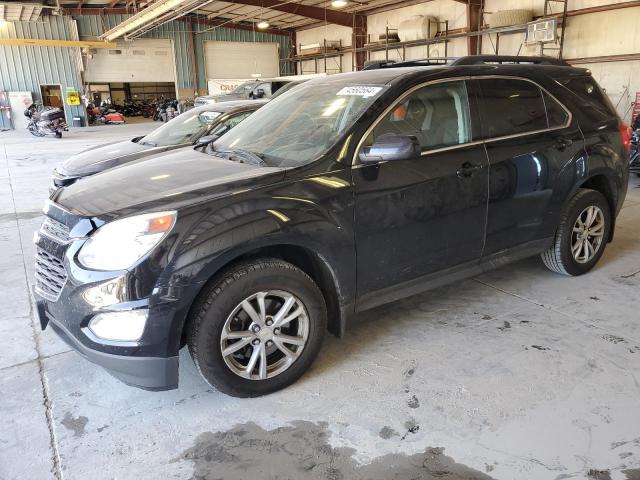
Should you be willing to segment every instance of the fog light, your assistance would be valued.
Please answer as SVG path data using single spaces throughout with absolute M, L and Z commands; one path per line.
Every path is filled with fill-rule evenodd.
M 90 321 L 88 328 L 92 334 L 102 340 L 115 341 L 136 341 L 140 339 L 144 330 L 148 314 L 148 310 L 145 309 L 114 312 L 107 312 L 99 314 Z

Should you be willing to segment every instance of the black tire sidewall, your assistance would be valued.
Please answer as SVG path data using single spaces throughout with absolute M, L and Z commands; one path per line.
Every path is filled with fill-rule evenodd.
M 588 190 L 581 194 L 571 204 L 565 220 L 561 234 L 561 257 L 562 263 L 569 274 L 575 276 L 583 274 L 592 269 L 599 260 L 603 254 L 610 235 L 612 225 L 610 208 L 606 199 L 601 193 L 593 190 Z M 605 221 L 605 230 L 602 242 L 598 251 L 594 257 L 588 263 L 580 263 L 575 260 L 571 251 L 573 227 L 579 215 L 588 207 L 593 205 L 598 207 L 602 210 Z
M 297 380 L 308 368 L 315 358 L 321 346 L 326 328 L 326 307 L 319 289 L 307 275 L 297 269 L 268 267 L 254 270 L 247 269 L 245 274 L 236 277 L 217 294 L 203 316 L 197 332 L 197 338 L 192 339 L 197 345 L 197 360 L 200 371 L 207 381 L 221 391 L 235 396 L 248 397 L 264 395 L 284 388 Z M 240 302 L 255 293 L 266 290 L 282 290 L 294 294 L 305 306 L 309 319 L 309 336 L 301 356 L 285 371 L 273 378 L 262 380 L 250 380 L 242 378 L 231 371 L 224 361 L 220 347 L 220 341 L 222 330 L 227 318 Z M 242 272 L 242 267 L 233 272 Z M 212 293 L 216 290 L 214 286 Z

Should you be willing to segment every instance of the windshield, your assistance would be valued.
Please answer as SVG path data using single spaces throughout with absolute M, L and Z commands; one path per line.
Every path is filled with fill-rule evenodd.
M 206 133 L 209 127 L 221 114 L 220 112 L 210 111 L 193 111 L 193 110 L 181 114 L 174 119 L 166 123 L 146 136 L 139 142 L 141 145 L 158 146 L 168 146 L 186 143 L 193 143 L 201 136 Z
M 292 89 L 289 93 L 269 102 L 246 120 L 215 142 L 214 146 L 215 150 L 244 150 L 259 156 L 269 166 L 289 167 L 303 165 L 317 159 L 334 146 L 344 132 L 353 125 L 363 112 L 367 109 L 386 87 L 336 84 L 312 84 L 306 83 Z
M 256 86 L 257 82 L 255 81 L 249 81 L 251 82 L 247 82 L 240 85 L 230 93 L 234 94 L 247 94 Z

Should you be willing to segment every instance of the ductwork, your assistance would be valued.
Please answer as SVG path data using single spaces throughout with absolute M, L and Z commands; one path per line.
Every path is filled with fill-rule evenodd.
M 212 0 L 156 0 L 155 2 L 108 31 L 101 35 L 100 38 L 107 41 L 112 41 L 125 35 L 133 31 L 139 30 L 143 27 L 149 27 L 147 30 L 152 28 L 160 18 L 164 24 L 168 13 L 172 19 L 182 15 L 190 8 L 196 8 L 201 5 L 209 2 Z

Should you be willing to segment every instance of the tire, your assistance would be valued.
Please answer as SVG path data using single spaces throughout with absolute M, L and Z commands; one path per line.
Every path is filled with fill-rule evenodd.
M 495 12 L 490 15 L 489 24 L 490 28 L 495 28 L 516 25 L 523 25 L 531 21 L 533 17 L 532 11 L 524 9 L 512 9 L 510 10 L 506 10 Z
M 62 137 L 62 132 L 58 131 L 55 133 L 55 137 L 59 139 L 63 138 Z
M 279 259 L 269 258 L 250 261 L 236 265 L 216 278 L 194 304 L 189 320 L 187 343 L 191 355 L 199 372 L 210 385 L 222 392 L 237 397 L 255 397 L 271 393 L 284 388 L 298 380 L 311 364 L 319 352 L 327 326 L 327 312 L 324 299 L 318 287 L 308 275 L 293 265 Z M 297 312 L 301 304 L 305 313 L 281 327 L 285 334 L 291 334 L 291 329 L 306 326 L 306 343 L 301 347 L 291 346 L 290 352 L 298 357 L 288 363 L 289 359 L 275 344 L 277 336 L 255 338 L 261 335 L 274 332 L 265 326 L 243 348 L 224 357 L 222 349 L 234 345 L 242 340 L 226 340 L 222 335 L 234 325 L 241 324 L 238 333 L 254 335 L 251 326 L 256 327 L 244 310 L 243 302 L 255 296 L 260 292 L 291 294 L 296 301 L 288 312 Z M 245 378 L 235 371 L 248 368 L 255 349 L 266 348 L 267 367 L 262 371 L 258 359 L 248 374 L 254 378 Z M 264 299 L 266 312 L 279 310 L 280 306 L 270 295 Z M 267 378 L 259 378 L 263 371 L 274 376 Z M 278 361 L 283 369 L 278 373 Z M 276 315 L 263 317 L 276 319 Z M 253 347 L 256 341 L 260 342 L 258 347 Z M 269 347 L 269 338 L 274 338 Z M 270 373 L 267 368 L 275 368 Z
M 610 235 L 612 225 L 611 210 L 607 200 L 600 192 L 589 189 L 580 189 L 569 202 L 561 218 L 560 223 L 555 235 L 553 246 L 541 254 L 542 260 L 546 267 L 555 272 L 566 275 L 575 276 L 581 275 L 591 270 L 600 259 L 604 251 Z M 578 239 L 574 229 L 579 216 L 583 219 L 588 215 L 587 208 L 593 207 L 601 212 L 603 225 L 601 241 L 593 248 L 594 254 L 580 255 L 585 252 L 584 246 L 578 252 L 578 257 L 583 256 L 582 261 L 576 260 L 571 247 L 577 245 Z M 593 235 L 588 238 L 593 239 Z

